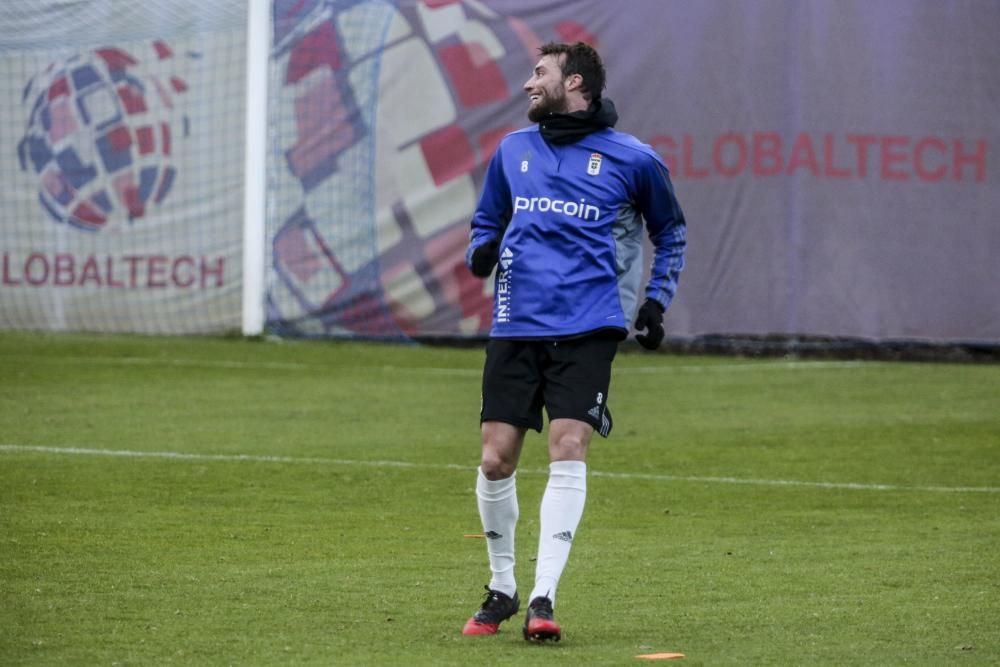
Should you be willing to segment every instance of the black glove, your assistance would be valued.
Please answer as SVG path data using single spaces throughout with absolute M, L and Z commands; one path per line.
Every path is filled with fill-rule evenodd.
M 471 270 L 474 275 L 481 278 L 485 278 L 489 276 L 498 262 L 499 241 L 495 239 L 477 246 L 471 255 Z
M 639 310 L 634 325 L 637 331 L 647 330 L 645 334 L 637 334 L 636 339 L 643 347 L 649 350 L 654 350 L 659 347 L 665 335 L 664 328 L 662 324 L 664 309 L 660 303 L 653 299 L 647 298 Z

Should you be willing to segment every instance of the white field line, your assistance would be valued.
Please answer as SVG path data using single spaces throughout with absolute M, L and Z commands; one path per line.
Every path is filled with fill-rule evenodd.
M 248 362 L 224 360 L 208 360 L 173 358 L 143 357 L 42 357 L 32 360 L 36 362 L 48 362 L 62 365 L 69 363 L 85 365 L 112 366 L 161 366 L 205 368 L 284 370 L 306 370 L 314 367 L 307 364 L 292 362 L 266 362 L 254 361 Z
M 68 363 L 85 365 L 112 366 L 154 366 L 200 368 L 218 368 L 244 370 L 320 370 L 326 372 L 333 370 L 381 371 L 392 373 L 419 374 L 464 377 L 480 377 L 482 372 L 481 367 L 472 368 L 374 366 L 330 366 L 293 362 L 278 362 L 142 357 L 42 357 L 36 361 L 64 364 Z M 698 364 L 662 364 L 646 366 L 619 366 L 614 369 L 614 375 L 649 374 L 667 374 L 675 372 L 731 372 L 789 370 L 835 370 L 871 367 L 880 363 L 867 361 L 790 361 L 780 360 L 737 363 Z
M 476 468 L 468 465 L 423 463 L 385 460 L 357 460 L 311 457 L 292 457 L 272 455 L 230 454 L 206 454 L 175 452 L 151 452 L 74 447 L 58 447 L 0 444 L 0 453 L 36 453 L 60 456 L 100 456 L 145 459 L 160 459 L 186 461 L 235 462 L 320 465 L 439 470 L 473 472 Z M 592 477 L 613 479 L 760 486 L 832 489 L 839 490 L 943 493 L 977 493 L 1000 494 L 1000 487 L 927 486 L 791 480 L 778 480 L 706 476 L 681 476 L 647 473 L 611 472 L 590 469 L 589 473 Z M 520 474 L 547 475 L 549 471 L 540 469 L 519 469 Z
M 881 362 L 855 361 L 783 361 L 769 362 L 760 362 L 704 364 L 667 364 L 651 366 L 618 366 L 613 369 L 613 375 L 654 374 L 668 374 L 676 372 L 730 372 L 786 370 L 835 370 L 871 367 Z M 399 373 L 413 373 L 433 375 L 466 376 L 481 376 L 482 368 L 471 369 L 430 367 L 399 367 L 385 366 L 382 370 Z

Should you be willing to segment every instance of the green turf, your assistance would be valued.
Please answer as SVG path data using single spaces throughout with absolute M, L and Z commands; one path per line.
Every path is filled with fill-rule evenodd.
M 0 333 L 0 665 L 503 665 L 507 664 L 638 665 L 637 654 L 682 651 L 685 665 L 996 665 L 1000 654 L 1000 365 L 760 361 L 631 353 L 619 355 L 610 397 L 617 431 L 592 449 L 587 509 L 559 593 L 560 645 L 532 646 L 520 639 L 520 614 L 494 638 L 462 638 L 459 628 L 478 604 L 488 576 L 484 542 L 462 536 L 480 531 L 474 498 L 481 350 L 367 344 Z M 531 434 L 521 465 L 518 576 L 523 594 L 530 590 L 545 463 L 544 439 Z

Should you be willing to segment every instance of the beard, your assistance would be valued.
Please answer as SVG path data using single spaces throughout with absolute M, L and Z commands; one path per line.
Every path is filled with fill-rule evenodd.
M 529 120 L 536 123 L 540 122 L 544 117 L 550 113 L 565 113 L 567 108 L 565 91 L 561 86 L 555 90 L 551 91 L 544 91 L 540 99 L 535 105 L 529 106 L 527 114 Z

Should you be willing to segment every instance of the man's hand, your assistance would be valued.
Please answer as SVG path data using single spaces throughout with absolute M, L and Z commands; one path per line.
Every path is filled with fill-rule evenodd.
M 471 270 L 474 275 L 481 278 L 485 278 L 489 276 L 498 262 L 499 241 L 495 239 L 476 247 L 471 256 Z
M 638 333 L 635 338 L 643 347 L 649 350 L 654 350 L 660 346 L 665 334 L 662 322 L 664 311 L 663 305 L 653 299 L 647 298 L 638 312 L 634 326 L 637 331 L 646 330 L 646 334 Z

